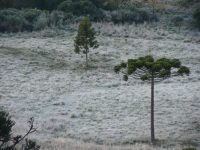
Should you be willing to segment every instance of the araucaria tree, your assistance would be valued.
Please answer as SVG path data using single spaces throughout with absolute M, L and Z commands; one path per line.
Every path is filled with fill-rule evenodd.
M 149 55 L 144 57 L 140 57 L 137 59 L 128 59 L 128 63 L 123 62 L 120 64 L 114 67 L 114 71 L 117 73 L 123 73 L 124 75 L 123 79 L 126 81 L 131 77 L 138 79 L 141 79 L 142 81 L 146 81 L 151 83 L 151 141 L 154 145 L 155 141 L 154 121 L 154 82 L 158 82 L 173 76 L 186 75 L 184 74 L 188 75 L 190 74 L 190 70 L 186 66 L 182 66 L 180 60 L 178 59 L 171 59 L 163 58 L 155 60 L 151 55 Z
M 75 39 L 74 44 L 75 50 L 74 48 L 75 53 L 80 53 L 82 51 L 86 56 L 86 67 L 88 67 L 88 57 L 89 49 L 91 48 L 96 49 L 94 48 L 98 48 L 98 46 L 99 46 L 95 36 L 96 32 L 95 34 L 94 28 L 92 28 L 92 25 L 88 17 L 84 17 L 82 21 L 81 21 L 78 29 L 78 33 Z

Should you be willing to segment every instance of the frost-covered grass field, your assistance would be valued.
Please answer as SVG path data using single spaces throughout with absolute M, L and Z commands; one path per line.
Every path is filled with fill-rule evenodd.
M 133 25 L 121 25 L 103 24 L 99 23 L 94 25 L 99 34 L 98 38 L 100 46 L 98 49 L 90 51 L 90 69 L 85 70 L 85 56 L 75 54 L 73 50 L 73 40 L 76 33 L 73 26 L 66 31 L 56 30 L 45 30 L 40 32 L 9 34 L 0 34 L 0 106 L 4 106 L 11 114 L 16 122 L 15 132 L 22 134 L 26 131 L 28 117 L 34 117 L 39 131 L 31 137 L 40 141 L 43 149 L 84 149 L 97 149 L 101 150 L 114 149 L 156 149 L 147 145 L 140 144 L 132 146 L 121 146 L 115 147 L 101 146 L 97 146 L 93 144 L 76 143 L 70 142 L 66 139 L 72 138 L 87 142 L 95 142 L 99 144 L 113 144 L 134 143 L 135 141 L 144 142 L 150 138 L 150 85 L 137 80 L 123 81 L 122 76 L 114 73 L 113 66 L 128 59 L 151 54 L 157 58 L 162 57 L 179 58 L 185 65 L 190 67 L 191 73 L 190 77 L 181 77 L 168 79 L 155 85 L 155 120 L 156 138 L 162 141 L 164 146 L 184 144 L 199 147 L 200 139 L 200 39 L 200 33 L 186 31 L 178 33 L 172 30 L 167 31 L 159 27 L 144 25 L 136 27 Z M 169 149 L 181 149 L 179 147 Z M 156 148 L 160 150 L 165 148 Z

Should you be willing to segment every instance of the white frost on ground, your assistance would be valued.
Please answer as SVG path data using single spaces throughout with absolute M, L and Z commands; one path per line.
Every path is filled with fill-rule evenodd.
M 11 114 L 16 121 L 16 131 L 22 134 L 25 130 L 27 126 L 25 123 L 29 117 L 34 117 L 39 131 L 33 137 L 44 141 L 51 140 L 58 138 L 69 138 L 81 139 L 85 141 L 94 141 L 98 143 L 110 143 L 140 141 L 149 139 L 150 133 L 150 85 L 140 81 L 132 80 L 128 82 L 124 82 L 121 75 L 114 74 L 113 66 L 128 58 L 134 58 L 148 54 L 152 54 L 158 57 L 163 57 L 178 58 L 186 65 L 190 67 L 192 74 L 188 77 L 182 77 L 169 79 L 155 85 L 155 120 L 156 138 L 164 140 L 171 144 L 176 143 L 196 144 L 200 143 L 200 134 L 199 132 L 200 124 L 200 46 L 199 39 L 181 34 L 169 33 L 163 30 L 154 30 L 149 28 L 143 29 L 142 34 L 139 31 L 143 28 L 129 26 L 128 28 L 132 29 L 129 37 L 120 34 L 124 30 L 122 26 L 108 26 L 99 25 L 99 29 L 101 33 L 98 38 L 100 42 L 100 47 L 90 53 L 90 62 L 91 68 L 87 71 L 84 69 L 85 57 L 73 53 L 73 43 L 74 33 L 70 32 L 66 32 L 56 35 L 53 30 L 46 38 L 45 31 L 41 32 L 13 34 L 1 34 L 0 39 L 0 106 L 4 106 Z

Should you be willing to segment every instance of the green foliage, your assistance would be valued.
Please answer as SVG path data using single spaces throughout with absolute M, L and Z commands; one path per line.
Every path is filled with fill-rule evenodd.
M 120 69 L 121 71 L 121 66 L 120 65 L 116 65 L 114 68 L 115 73 L 119 73 Z
M 181 66 L 178 71 L 179 76 L 180 75 L 185 75 L 183 74 L 189 75 L 190 73 L 190 72 L 189 68 L 185 67 L 186 66 Z
M 154 78 L 164 79 L 169 77 L 173 75 L 177 76 L 178 75 L 189 75 L 190 73 L 190 69 L 185 66 L 181 66 L 181 63 L 179 59 L 171 59 L 163 58 L 156 60 L 152 57 L 152 56 L 148 55 L 144 57 L 140 57 L 137 59 L 128 59 L 127 65 L 124 65 L 127 63 L 121 63 L 121 64 L 114 67 L 114 71 L 117 73 L 118 72 L 121 70 L 125 69 L 126 76 L 127 75 L 139 75 L 142 81 L 143 80 L 149 80 L 153 77 Z M 176 72 L 174 72 L 175 68 L 176 70 Z M 173 70 L 173 73 L 172 71 Z M 141 74 L 142 73 L 144 74 Z
M 74 44 L 75 50 L 74 48 L 75 53 L 80 53 L 81 49 L 83 53 L 86 54 L 86 65 L 87 63 L 87 54 L 89 53 L 89 49 L 91 48 L 96 49 L 94 48 L 98 48 L 98 46 L 99 46 L 97 41 L 95 35 L 96 34 L 88 17 L 84 17 L 82 21 L 80 22 L 77 35 L 75 39 Z
M 12 132 L 11 128 L 12 130 L 12 128 L 15 124 L 15 122 L 11 120 L 11 118 L 7 112 L 0 110 L 0 141 L 3 141 L 4 143 L 9 141 L 11 137 Z
M 143 75 L 142 75 L 140 79 L 143 81 L 148 80 L 148 76 L 149 75 L 145 74 Z
M 126 75 L 124 75 L 123 78 L 124 81 L 128 81 L 128 76 Z

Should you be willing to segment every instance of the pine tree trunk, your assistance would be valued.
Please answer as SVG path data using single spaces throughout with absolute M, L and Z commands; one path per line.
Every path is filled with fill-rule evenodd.
M 88 68 L 88 50 L 86 50 L 86 68 Z
M 154 77 L 152 74 L 151 85 L 151 143 L 154 144 L 155 144 L 155 138 L 154 123 Z

